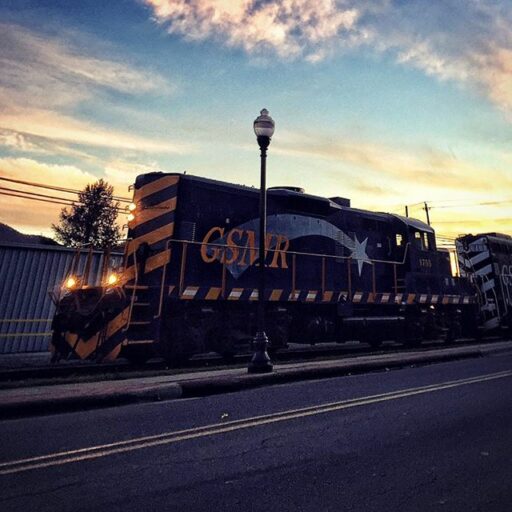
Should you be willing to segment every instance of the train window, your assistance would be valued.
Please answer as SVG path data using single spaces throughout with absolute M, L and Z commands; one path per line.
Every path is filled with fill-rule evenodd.
M 423 237 L 423 246 L 424 250 L 428 250 L 429 248 L 429 244 L 428 237 L 426 232 L 424 232 L 422 233 Z
M 420 232 L 418 231 L 414 231 L 414 243 L 415 247 L 419 249 L 423 249 L 422 237 Z
M 435 242 L 435 238 L 433 234 L 431 233 L 428 234 L 428 238 L 429 246 L 430 250 L 435 250 L 436 248 Z

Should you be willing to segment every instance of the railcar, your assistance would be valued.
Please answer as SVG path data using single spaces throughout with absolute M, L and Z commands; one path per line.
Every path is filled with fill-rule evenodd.
M 176 363 L 198 352 L 215 351 L 229 357 L 252 338 L 256 329 L 256 301 L 258 297 L 258 211 L 259 189 L 184 174 L 155 172 L 138 176 L 133 187 L 134 193 L 122 268 L 109 270 L 107 263 L 101 283 L 88 283 L 80 269 L 73 269 L 55 299 L 57 306 L 53 326 L 52 348 L 56 359 L 73 353 L 82 358 L 110 360 L 121 355 L 140 362 L 156 353 Z M 389 338 L 412 344 L 443 333 L 449 338 L 476 330 L 478 296 L 470 280 L 452 276 L 448 251 L 437 250 L 434 229 L 420 221 L 396 215 L 352 208 L 349 200 L 341 197 L 326 198 L 308 194 L 298 187 L 275 187 L 268 190 L 267 229 L 263 258 L 266 269 L 265 297 L 269 340 L 273 350 L 283 347 L 290 341 L 306 343 L 359 340 L 376 345 Z
M 456 246 L 461 276 L 466 278 L 475 285 L 479 306 L 478 312 L 481 331 L 488 332 L 504 331 L 509 335 L 512 331 L 512 236 L 498 233 L 487 233 L 476 235 L 465 235 L 456 239 Z

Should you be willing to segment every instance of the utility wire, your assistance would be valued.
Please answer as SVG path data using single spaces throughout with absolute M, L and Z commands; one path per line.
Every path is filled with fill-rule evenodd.
M 512 203 L 512 200 L 507 200 L 493 201 L 474 203 L 468 203 L 456 205 L 449 205 L 433 206 L 429 206 L 430 209 L 436 209 L 455 208 L 473 206 L 483 206 L 492 205 L 505 204 Z
M 36 187 L 68 193 L 78 194 L 82 191 L 72 189 L 39 183 L 32 182 L 10 178 L 0 176 L 0 180 L 6 181 L 19 184 Z M 131 203 L 131 199 L 118 196 L 113 196 L 113 199 L 123 202 Z
M 41 194 L 17 191 L 3 187 L 0 187 L 0 195 L 4 195 L 14 197 L 25 199 L 34 200 L 55 204 L 67 206 L 72 206 L 80 204 L 84 204 L 77 201 L 71 199 L 55 197 L 56 196 L 49 196 Z M 116 207 L 116 210 L 120 213 L 127 213 L 125 208 L 121 207 Z M 23 194 L 32 194 L 30 195 L 21 195 Z M 7 190 L 8 192 L 4 191 Z
M 71 206 L 73 205 L 73 203 L 69 203 L 52 200 L 45 199 L 33 197 L 28 197 L 15 194 L 6 192 L 1 192 L 0 190 L 0 195 L 2 195 L 14 197 L 39 201 L 48 203 L 60 205 Z
M 0 185 L 0 190 L 17 193 L 20 194 L 24 194 L 30 196 L 42 197 L 44 198 L 57 200 L 62 201 L 66 201 L 75 202 L 71 199 L 55 196 L 26 191 L 21 191 L 16 189 L 12 189 L 5 187 L 1 187 Z
M 466 220 L 460 221 L 461 220 L 447 221 L 436 221 L 435 224 L 450 224 L 471 223 L 481 223 L 483 219 L 468 219 L 470 220 Z M 491 222 L 511 221 L 510 217 L 506 217 L 504 218 L 500 218 L 488 219 L 489 222 Z
M 427 201 L 427 202 L 438 203 L 450 203 L 456 202 L 463 201 L 466 199 L 462 198 L 457 198 L 459 199 L 444 199 Z M 512 201 L 512 198 L 509 198 L 500 200 L 501 201 L 505 201 L 507 202 Z M 478 203 L 478 202 L 476 203 L 477 205 Z M 476 204 L 475 203 L 471 203 L 474 204 Z

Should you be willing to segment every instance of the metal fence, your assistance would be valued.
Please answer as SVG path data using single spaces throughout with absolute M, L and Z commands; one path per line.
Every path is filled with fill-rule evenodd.
M 55 308 L 48 293 L 58 288 L 69 271 L 76 251 L 72 249 L 57 246 L 39 245 L 28 245 L 0 242 L 0 354 L 43 351 L 47 351 L 51 333 L 51 322 Z M 90 282 L 94 282 L 101 273 L 103 262 L 103 251 L 93 251 L 90 270 Z M 87 257 L 87 250 L 80 255 L 77 274 L 83 272 Z M 121 255 L 113 254 L 120 261 Z

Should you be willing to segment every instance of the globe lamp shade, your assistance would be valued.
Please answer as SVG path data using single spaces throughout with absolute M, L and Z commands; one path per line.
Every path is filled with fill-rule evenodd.
M 269 139 L 274 135 L 275 124 L 273 120 L 269 115 L 268 109 L 262 109 L 259 115 L 254 122 L 254 131 L 257 137 L 268 137 Z

